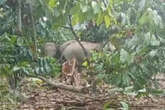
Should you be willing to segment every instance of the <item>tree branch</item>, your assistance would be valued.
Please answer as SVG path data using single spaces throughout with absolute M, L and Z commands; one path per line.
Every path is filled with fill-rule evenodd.
M 18 18 L 18 31 L 22 36 L 22 21 L 21 8 L 21 0 L 18 0 L 18 16 L 17 14 Z
M 88 63 L 89 63 L 88 54 L 87 50 L 86 50 L 79 40 L 79 39 L 73 28 L 72 23 L 71 25 L 72 21 L 71 16 L 69 16 L 69 25 L 72 32 L 75 38 L 75 40 L 76 40 L 83 50 L 83 51 Z
M 33 37 L 32 37 L 34 41 L 34 51 L 37 52 L 37 48 L 36 37 L 37 37 L 36 30 L 35 23 L 33 15 L 33 9 L 32 4 L 32 0 L 30 0 L 29 5 L 30 10 L 30 14 L 32 26 Z M 36 57 L 37 56 L 34 56 L 34 61 Z
M 62 83 L 56 82 L 57 83 L 50 81 L 52 80 L 49 80 L 41 76 L 38 76 L 36 77 L 42 80 L 48 84 L 49 85 L 55 88 L 58 88 L 70 91 L 75 92 L 81 93 L 85 93 L 87 88 L 86 89 L 84 88 L 78 88 L 70 85 L 66 85 Z
M 104 0 L 103 1 L 103 3 L 106 8 L 107 6 L 106 1 Z

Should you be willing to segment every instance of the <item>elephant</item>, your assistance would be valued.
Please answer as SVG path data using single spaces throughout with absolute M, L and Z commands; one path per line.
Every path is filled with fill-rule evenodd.
M 69 41 L 60 46 L 60 51 L 62 56 L 64 56 L 66 60 L 70 60 L 70 59 L 74 58 L 79 62 L 77 63 L 82 63 L 82 62 L 84 59 L 86 57 L 84 52 L 82 48 L 78 42 L 74 40 L 70 41 Z M 94 50 L 98 51 L 99 50 L 101 49 L 101 45 L 100 43 L 96 43 L 81 41 L 81 43 L 85 49 L 87 53 L 87 57 L 89 57 L 91 55 L 91 51 Z
M 57 46 L 55 43 L 51 42 L 47 42 L 44 47 L 44 49 L 45 55 L 53 57 L 55 57 L 57 53 L 60 53 L 60 56 L 66 58 L 64 59 L 69 60 L 73 58 L 74 58 L 79 62 L 77 63 L 81 63 L 85 57 L 85 56 L 84 52 L 82 48 L 76 40 L 71 40 L 69 41 L 68 41 L 64 43 L 60 46 Z M 91 54 L 90 52 L 93 50 L 97 50 L 97 51 L 101 49 L 101 43 L 95 43 L 83 41 L 81 41 L 81 43 L 85 49 L 87 53 L 88 58 Z

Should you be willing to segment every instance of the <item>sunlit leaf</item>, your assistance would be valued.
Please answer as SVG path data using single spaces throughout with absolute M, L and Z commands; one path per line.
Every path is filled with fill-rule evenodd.
M 72 25 L 75 25 L 79 23 L 80 19 L 79 16 L 80 18 L 79 14 L 74 14 L 76 15 L 73 15 L 72 21 Z
M 82 66 L 87 67 L 89 66 L 88 62 L 86 61 L 84 62 L 83 62 Z
M 20 67 L 16 66 L 13 68 L 14 73 L 15 72 L 21 69 Z
M 81 11 L 84 13 L 88 11 L 89 7 L 88 5 L 80 5 Z
M 96 14 L 98 13 L 102 10 L 101 9 L 99 5 L 96 1 L 92 1 L 92 3 L 91 4 L 95 15 Z
M 120 59 L 122 63 L 124 63 L 128 60 L 126 59 L 129 59 L 129 53 L 123 49 L 121 49 L 120 54 Z
M 96 23 L 98 25 L 99 25 L 103 22 L 104 18 L 103 14 L 101 13 L 97 16 Z
M 49 0 L 48 5 L 52 8 L 54 8 L 56 5 L 56 0 Z
M 106 15 L 104 17 L 104 21 L 107 28 L 109 27 L 111 23 L 111 19 L 110 16 Z
M 122 101 L 120 102 L 122 106 L 122 110 L 129 110 L 129 107 L 127 103 Z
M 149 54 L 152 58 L 153 57 L 157 55 L 157 51 L 156 50 L 152 50 Z

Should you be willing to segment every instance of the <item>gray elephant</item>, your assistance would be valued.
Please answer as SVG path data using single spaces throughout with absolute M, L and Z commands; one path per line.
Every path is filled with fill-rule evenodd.
M 51 43 L 51 42 L 46 43 L 44 47 L 45 55 L 53 57 L 55 57 L 56 53 L 59 52 L 60 52 L 61 57 L 63 57 L 67 60 L 69 60 L 73 58 L 76 58 L 79 63 L 81 63 L 85 57 L 85 56 L 84 52 L 82 48 L 76 40 L 71 40 L 66 42 L 60 46 L 56 46 L 55 43 Z M 81 41 L 81 43 L 86 50 L 87 51 L 87 55 L 88 57 L 90 56 L 90 52 L 93 50 L 100 50 L 101 48 L 101 44 L 99 43 L 93 43 L 89 42 Z
M 85 54 L 82 48 L 77 41 L 72 41 L 72 42 L 63 49 L 63 47 L 66 45 L 62 45 L 60 48 L 61 50 L 59 51 L 63 54 L 60 54 L 66 58 L 64 59 L 70 60 L 68 59 L 76 58 L 79 63 L 81 63 L 85 57 Z M 89 57 L 91 53 L 92 50 L 99 50 L 101 48 L 101 44 L 99 43 L 84 42 L 82 41 L 81 43 L 87 52 L 87 56 Z

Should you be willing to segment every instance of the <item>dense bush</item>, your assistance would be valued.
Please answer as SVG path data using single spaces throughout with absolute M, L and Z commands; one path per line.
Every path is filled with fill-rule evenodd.
M 34 75 L 32 76 L 41 75 L 45 75 L 56 76 L 59 74 L 60 70 L 60 65 L 56 59 L 55 58 L 43 57 L 38 57 L 41 56 L 40 53 L 34 55 L 33 45 L 32 47 L 23 37 L 19 37 L 15 35 L 3 34 L 0 39 L 1 44 L 0 45 L 0 61 L 1 59 L 0 66 L 0 73 L 1 77 L 3 75 L 7 77 L 12 88 L 14 88 L 17 86 L 17 82 L 21 80 L 24 76 L 29 76 Z
M 0 74 L 4 74 L 10 78 L 19 79 L 17 76 L 32 74 L 49 74 L 47 73 L 58 75 L 60 67 L 56 59 L 44 57 L 43 58 L 42 49 L 43 44 L 48 41 L 52 41 L 60 44 L 74 38 L 73 31 L 74 31 L 80 39 L 84 40 L 101 42 L 105 40 L 110 42 L 115 48 L 111 51 L 105 50 L 101 53 L 95 53 L 92 57 L 95 72 L 107 82 L 122 87 L 133 85 L 137 90 L 147 86 L 153 74 L 164 71 L 164 63 L 165 25 L 165 18 L 164 11 L 165 7 L 164 3 L 158 0 L 104 0 L 100 1 L 90 0 L 79 0 L 75 1 L 71 0 L 48 0 L 44 1 L 40 0 L 25 0 L 24 2 L 19 0 L 0 0 L 0 6 L 2 7 L 0 10 L 0 58 L 1 62 L 0 69 Z M 88 26 L 84 28 L 80 26 L 84 24 Z
M 94 62 L 94 68 L 99 77 L 103 79 L 108 83 L 116 85 L 120 87 L 127 87 L 133 85 L 135 89 L 141 89 L 146 87 L 150 87 L 150 83 L 152 80 L 152 76 L 158 73 L 164 72 L 165 64 L 165 53 L 164 55 L 165 49 L 165 41 L 164 37 L 165 33 L 165 27 L 163 26 L 164 22 L 162 19 L 164 15 L 159 15 L 160 10 L 155 10 L 160 6 L 154 1 L 145 1 L 137 1 L 130 3 L 121 4 L 116 6 L 117 7 L 116 11 L 118 15 L 116 17 L 120 19 L 118 26 L 121 30 L 117 33 L 113 34 L 110 38 L 110 43 L 114 45 L 116 49 L 112 51 L 106 51 L 106 50 L 101 53 L 94 53 L 91 60 Z M 117 12 L 121 10 L 124 12 Z M 119 6 L 122 9 L 118 9 Z M 127 9 L 124 7 L 128 7 Z M 155 5 L 148 5 L 153 4 Z M 143 3 L 143 8 L 142 6 Z

